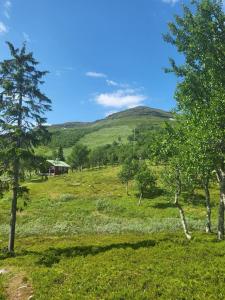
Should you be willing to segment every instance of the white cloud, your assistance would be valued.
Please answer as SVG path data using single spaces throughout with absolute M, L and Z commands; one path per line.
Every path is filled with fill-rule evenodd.
M 106 80 L 107 85 L 110 86 L 118 86 L 120 85 L 116 82 L 112 80 Z
M 8 28 L 6 26 L 3 22 L 0 22 L 0 34 L 4 34 L 8 32 Z
M 85 75 L 88 77 L 99 78 L 105 78 L 108 76 L 106 74 L 102 73 L 95 72 L 91 71 L 88 72 L 87 71 Z
M 30 36 L 25 32 L 21 33 L 23 34 L 23 37 L 26 42 L 31 42 Z
M 107 78 L 106 82 L 108 86 L 116 87 L 124 89 L 127 89 L 131 86 L 128 84 L 120 83 L 113 80 L 108 80 Z
M 97 103 L 105 107 L 124 108 L 131 108 L 142 104 L 144 100 L 148 99 L 145 95 L 138 93 L 138 91 L 134 89 L 120 89 L 116 91 L 111 93 L 104 93 L 98 94 L 95 98 L 96 103 Z
M 162 0 L 162 2 L 172 5 L 174 5 L 181 0 Z
M 115 110 L 110 110 L 112 111 L 109 111 L 105 113 L 105 117 L 107 117 L 113 114 L 119 112 Z
M 5 17 L 9 19 L 10 17 L 10 11 L 12 4 L 10 0 L 6 0 L 4 3 L 4 13 Z

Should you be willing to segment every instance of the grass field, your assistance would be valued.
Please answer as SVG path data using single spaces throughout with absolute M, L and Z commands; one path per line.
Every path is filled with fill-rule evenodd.
M 193 240 L 188 243 L 183 236 L 177 210 L 173 205 L 169 196 L 159 188 L 158 193 L 153 197 L 144 199 L 141 206 L 137 205 L 136 189 L 133 182 L 130 188 L 130 196 L 126 196 L 124 187 L 119 182 L 117 178 L 119 167 L 109 167 L 97 170 L 78 172 L 64 176 L 51 178 L 45 182 L 41 182 L 37 179 L 27 184 L 30 189 L 30 203 L 24 209 L 22 198 L 19 202 L 19 208 L 23 208 L 18 214 L 16 252 L 16 257 L 7 257 L 3 252 L 0 256 L 0 269 L 7 269 L 8 273 L 0 276 L 0 299 L 4 299 L 6 293 L 13 299 L 9 292 L 11 282 L 17 280 L 21 286 L 25 283 L 32 288 L 34 299 L 217 299 L 225 299 L 225 261 L 224 242 L 217 243 L 214 235 L 204 235 L 205 209 L 203 200 L 200 192 L 192 203 L 183 199 L 184 206 L 193 235 Z M 2 249 L 7 245 L 7 239 L 10 204 L 8 194 L 0 202 L 0 226 Z M 212 211 L 214 230 L 216 225 L 217 200 L 218 194 L 216 189 L 212 189 L 213 213 Z
M 81 137 L 80 143 L 87 145 L 90 149 L 93 148 L 107 144 L 111 144 L 115 141 L 118 141 L 118 137 L 120 137 L 122 142 L 127 143 L 127 138 L 132 132 L 133 127 L 132 126 L 124 125 L 120 125 L 122 126 L 107 127 L 103 128 L 92 133 L 85 135 L 82 139 Z

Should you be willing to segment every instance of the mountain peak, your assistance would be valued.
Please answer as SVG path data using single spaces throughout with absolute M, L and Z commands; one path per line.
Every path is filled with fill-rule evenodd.
M 106 117 L 108 118 L 105 119 L 119 119 L 125 117 L 132 117 L 136 116 L 137 117 L 144 116 L 166 118 L 164 119 L 173 117 L 171 113 L 160 109 L 152 108 L 145 106 L 139 106 L 132 108 L 128 109 L 118 112 L 112 114 Z

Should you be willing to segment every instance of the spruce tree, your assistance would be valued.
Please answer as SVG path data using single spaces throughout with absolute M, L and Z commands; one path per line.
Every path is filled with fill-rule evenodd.
M 64 153 L 63 148 L 60 144 L 57 155 L 57 159 L 59 159 L 61 161 L 65 161 Z
M 8 249 L 10 253 L 14 252 L 16 222 L 17 200 L 20 190 L 21 162 L 32 159 L 34 155 L 34 146 L 38 145 L 47 136 L 47 131 L 43 124 L 46 123 L 45 112 L 51 109 L 51 102 L 47 96 L 40 91 L 40 85 L 44 83 L 42 79 L 47 73 L 46 71 L 39 71 L 37 68 L 38 63 L 31 52 L 28 53 L 25 42 L 20 49 L 14 47 L 12 43 L 7 42 L 11 56 L 10 59 L 5 60 L 0 63 L 0 128 L 1 136 L 4 142 L 4 148 L 1 148 L 0 155 L 4 160 L 4 170 L 8 175 L 11 180 L 12 193 L 11 214 L 9 240 Z

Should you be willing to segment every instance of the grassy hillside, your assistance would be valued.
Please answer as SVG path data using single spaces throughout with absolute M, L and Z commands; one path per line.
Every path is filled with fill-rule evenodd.
M 55 149 L 61 144 L 64 148 L 67 155 L 71 152 L 71 147 L 78 141 L 85 144 L 90 148 L 101 146 L 107 144 L 111 144 L 119 138 L 117 137 L 121 137 L 122 141 L 126 143 L 127 138 L 135 127 L 142 125 L 157 127 L 166 121 L 170 121 L 172 115 L 170 113 L 160 110 L 141 106 L 113 114 L 104 119 L 93 122 L 73 122 L 61 124 L 57 124 L 49 127 L 49 131 L 53 134 L 52 143 L 45 149 L 45 153 L 49 154 L 53 151 L 49 148 Z
M 166 191 L 160 190 L 160 181 L 158 193 L 153 197 L 144 199 L 142 206 L 137 206 L 136 188 L 133 182 L 130 187 L 130 196 L 126 196 L 124 187 L 117 179 L 118 167 L 109 167 L 95 170 L 74 173 L 64 176 L 51 178 L 45 182 L 41 182 L 37 179 L 33 180 L 27 184 L 30 189 L 30 203 L 24 208 L 22 199 L 19 203 L 19 209 L 23 208 L 18 214 L 16 257 L 7 257 L 3 252 L 0 256 L 0 268 L 10 272 L 0 276 L 0 299 L 4 299 L 4 293 L 10 293 L 10 283 L 15 281 L 32 289 L 35 299 L 142 299 L 225 299 L 225 277 L 224 242 L 219 243 L 215 241 L 215 235 L 204 235 L 205 210 L 204 203 L 200 191 L 192 203 L 186 199 L 182 200 L 194 238 L 188 243 L 183 236 L 178 213 Z M 10 205 L 9 194 L 0 200 L 0 229 L 3 249 L 7 244 L 7 239 Z M 218 192 L 212 188 L 212 218 L 215 230 Z
M 126 125 L 117 125 L 119 126 L 105 127 L 104 127 L 91 133 L 86 135 L 80 139 L 80 142 L 88 146 L 89 148 L 93 148 L 107 144 L 112 144 L 114 140 L 115 141 L 118 141 L 119 136 L 120 137 L 122 142 L 126 144 L 128 135 L 132 134 L 132 126 Z
M 155 120 L 159 120 L 168 119 L 172 118 L 172 114 L 169 112 L 164 111 L 159 109 L 147 107 L 145 106 L 140 106 L 115 113 L 114 113 L 108 116 L 104 119 L 99 120 L 92 122 L 69 122 L 60 124 L 56 124 L 49 127 L 53 130 L 64 129 L 77 129 L 90 127 L 94 127 L 98 128 L 102 125 L 119 124 L 123 123 L 129 120 L 136 122 L 140 117 L 142 120 L 143 116 L 147 122 L 151 120 L 148 119 Z

